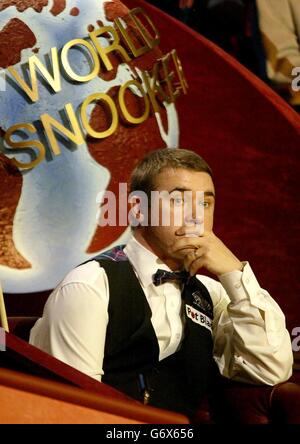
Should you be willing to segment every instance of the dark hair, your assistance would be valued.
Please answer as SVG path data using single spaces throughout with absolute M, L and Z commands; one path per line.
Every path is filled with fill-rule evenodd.
M 212 170 L 203 158 L 194 152 L 189 150 L 177 148 L 166 148 L 152 151 L 140 161 L 132 172 L 130 184 L 130 192 L 138 190 L 143 191 L 149 196 L 155 185 L 155 178 L 163 169 L 170 168 L 176 169 L 181 168 L 199 172 L 204 172 L 208 174 L 212 177 Z

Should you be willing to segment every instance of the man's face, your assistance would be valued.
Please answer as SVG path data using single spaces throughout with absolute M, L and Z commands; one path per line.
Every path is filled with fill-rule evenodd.
M 159 213 L 157 226 L 152 225 L 149 217 L 149 226 L 142 228 L 142 237 L 150 249 L 159 257 L 165 261 L 175 259 L 170 252 L 170 248 L 178 237 L 188 237 L 195 234 L 200 235 L 205 231 L 212 231 L 215 199 L 215 189 L 210 175 L 204 172 L 198 172 L 191 170 L 181 168 L 175 169 L 168 168 L 163 170 L 157 175 L 154 185 L 154 191 L 159 192 L 166 191 L 169 197 L 165 199 L 159 199 Z M 163 217 L 169 209 L 170 213 L 170 223 L 163 225 Z M 151 210 L 153 210 L 155 200 L 151 200 Z M 179 208 L 183 211 L 178 212 Z

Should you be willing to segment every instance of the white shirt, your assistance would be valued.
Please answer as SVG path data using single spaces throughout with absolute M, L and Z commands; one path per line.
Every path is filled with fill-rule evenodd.
M 214 317 L 212 329 L 214 344 L 214 357 L 222 374 L 227 377 L 246 382 L 265 383 L 271 385 L 287 380 L 292 374 L 292 350 L 289 334 L 285 327 L 285 318 L 278 305 L 265 290 L 261 289 L 248 263 L 245 263 L 243 271 L 234 271 L 221 276 L 219 282 L 206 276 L 197 275 L 198 279 L 206 286 L 212 299 L 214 307 Z M 72 270 L 51 294 L 45 306 L 43 315 L 31 330 L 30 343 L 94 378 L 100 381 L 103 374 L 103 363 L 105 340 L 108 318 L 109 285 L 106 274 L 97 261 L 91 261 Z M 157 287 L 152 282 L 152 276 L 158 268 L 170 270 L 161 260 L 138 242 L 135 238 L 131 238 L 124 250 L 136 273 L 152 312 L 151 320 L 158 340 L 160 361 L 177 351 L 183 338 L 183 324 L 181 316 L 181 291 L 178 284 L 167 282 Z

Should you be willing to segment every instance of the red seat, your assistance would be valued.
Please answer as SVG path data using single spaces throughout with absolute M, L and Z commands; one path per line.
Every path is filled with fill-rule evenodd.
M 8 317 L 8 319 L 9 331 L 18 337 L 28 342 L 29 340 L 30 331 L 31 329 L 37 320 L 39 318 L 37 317 L 15 316 L 13 317 Z
M 274 386 L 258 386 L 238 383 L 224 379 L 222 383 L 215 392 L 212 400 L 203 402 L 197 413 L 195 423 L 226 423 L 230 422 L 246 424 L 291 423 L 300 423 L 300 385 L 292 382 L 288 382 Z M 16 352 L 22 354 L 23 359 L 29 359 L 31 363 L 28 367 L 33 370 L 36 365 L 44 367 L 44 371 L 51 372 L 58 377 L 91 391 L 99 391 L 99 384 L 94 380 L 30 345 L 24 346 L 24 342 L 19 340 L 16 336 L 28 342 L 30 330 L 39 317 L 8 317 L 10 332 L 8 346 Z M 292 380 L 299 383 L 299 372 L 295 371 Z M 100 384 L 103 390 L 114 390 L 104 384 Z M 115 396 L 113 391 L 111 396 Z

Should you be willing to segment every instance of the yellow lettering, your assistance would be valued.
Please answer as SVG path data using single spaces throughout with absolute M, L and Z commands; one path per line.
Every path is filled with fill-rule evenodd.
M 120 107 L 124 117 L 129 123 L 138 124 L 143 122 L 148 118 L 150 110 L 149 100 L 141 84 L 134 80 L 130 80 L 123 84 L 119 90 L 119 101 Z M 138 89 L 141 93 L 144 100 L 145 105 L 144 108 L 144 113 L 139 117 L 135 117 L 130 114 L 127 108 L 125 101 L 125 94 L 127 89 L 131 87 L 132 86 L 138 88 Z
M 94 47 L 88 42 L 82 39 L 75 39 L 70 41 L 64 46 L 62 50 L 61 57 L 62 64 L 68 76 L 72 79 L 78 82 L 87 82 L 91 80 L 97 76 L 100 70 L 100 63 L 98 55 L 94 49 Z M 94 64 L 93 68 L 89 74 L 83 76 L 76 73 L 74 71 L 71 67 L 68 57 L 68 53 L 71 48 L 76 45 L 80 45 L 85 47 L 88 51 L 93 60 L 93 64 Z
M 145 12 L 142 8 L 138 7 L 133 9 L 129 12 L 129 17 L 131 17 L 139 30 L 148 47 L 150 48 L 154 48 L 155 46 L 159 45 L 160 41 L 160 37 L 159 33 L 157 29 L 154 25 L 150 18 Z M 154 36 L 151 36 L 147 28 L 146 28 L 138 17 L 138 15 L 140 15 L 144 17 L 154 32 Z
M 148 72 L 146 71 L 142 71 L 142 76 L 144 84 L 145 84 L 147 93 L 150 99 L 151 104 L 153 109 L 155 113 L 158 112 L 159 112 L 159 106 L 156 99 L 156 92 L 155 84 L 150 80 L 152 80 Z
M 71 103 L 67 103 L 65 107 L 66 112 L 72 128 L 72 132 L 62 124 L 48 114 L 41 115 L 41 120 L 43 124 L 47 137 L 54 155 L 58 156 L 61 152 L 56 139 L 54 132 L 53 127 L 68 138 L 70 140 L 77 145 L 80 145 L 84 143 L 84 139 L 77 119 Z
M 188 84 L 186 80 L 181 62 L 179 58 L 176 50 L 175 49 L 171 51 L 172 58 L 175 66 L 175 67 L 179 80 L 181 87 L 185 95 L 187 92 Z
M 37 157 L 29 163 L 23 163 L 14 158 L 11 159 L 14 165 L 19 168 L 24 169 L 31 169 L 35 167 L 44 160 L 45 156 L 45 147 L 41 142 L 37 140 L 29 141 L 30 140 L 16 141 L 12 140 L 12 136 L 14 132 L 25 130 L 29 131 L 31 133 L 36 133 L 37 131 L 33 124 L 21 123 L 12 126 L 7 130 L 5 134 L 4 139 L 7 145 L 12 148 L 27 151 L 33 157 Z M 34 146 L 39 152 L 38 156 L 36 156 L 36 153 L 33 149 Z
M 161 86 L 160 81 L 158 78 L 159 72 L 159 64 L 155 62 L 151 75 L 150 75 L 148 71 L 142 71 L 142 76 L 146 89 L 146 91 L 150 100 L 154 112 L 160 112 L 159 106 L 156 98 L 158 97 L 161 102 L 168 101 L 168 98 L 164 92 Z
M 182 91 L 186 94 L 188 85 L 184 75 L 180 60 L 175 49 L 160 59 L 154 66 L 151 74 L 147 71 L 142 71 L 142 78 L 154 112 L 159 112 L 159 108 L 157 99 L 161 102 L 174 102 L 178 97 Z M 170 70 L 170 63 L 173 62 L 175 67 L 175 72 Z
M 113 100 L 107 94 L 101 93 L 96 93 L 89 96 L 83 103 L 81 109 L 81 119 L 84 127 L 89 135 L 95 138 L 100 139 L 105 138 L 109 136 L 114 133 L 117 128 L 118 124 L 118 114 L 116 106 Z M 110 110 L 111 114 L 111 124 L 109 128 L 104 131 L 100 132 L 94 130 L 89 123 L 87 116 L 87 108 L 93 101 L 103 101 Z
M 113 21 L 120 32 L 120 33 L 123 39 L 123 40 L 131 52 L 134 57 L 138 57 L 150 51 L 152 48 L 147 45 L 141 46 L 138 49 L 135 45 L 132 38 L 127 30 L 123 25 L 122 21 L 118 18 L 117 18 Z M 135 34 L 139 28 L 135 28 L 131 27 L 130 30 L 131 34 Z M 136 36 L 136 40 L 139 41 L 138 36 Z
M 33 103 L 39 100 L 39 93 L 37 83 L 37 79 L 36 68 L 37 68 L 51 87 L 56 93 L 61 90 L 61 86 L 59 64 L 58 57 L 57 48 L 51 48 L 51 56 L 52 60 L 53 74 L 51 75 L 47 69 L 35 55 L 29 58 L 29 68 L 31 83 L 31 88 L 13 67 L 8 67 L 8 70 L 15 79 L 19 85 Z
M 116 31 L 113 27 L 109 26 L 104 26 L 97 30 L 90 33 L 89 35 L 95 46 L 100 56 L 100 57 L 104 64 L 106 69 L 109 71 L 113 69 L 113 66 L 108 56 L 111 52 L 116 52 L 120 55 L 124 62 L 129 62 L 131 59 L 126 51 L 119 43 L 119 37 Z M 113 43 L 106 47 L 102 46 L 97 38 L 106 33 L 110 33 L 113 37 Z

